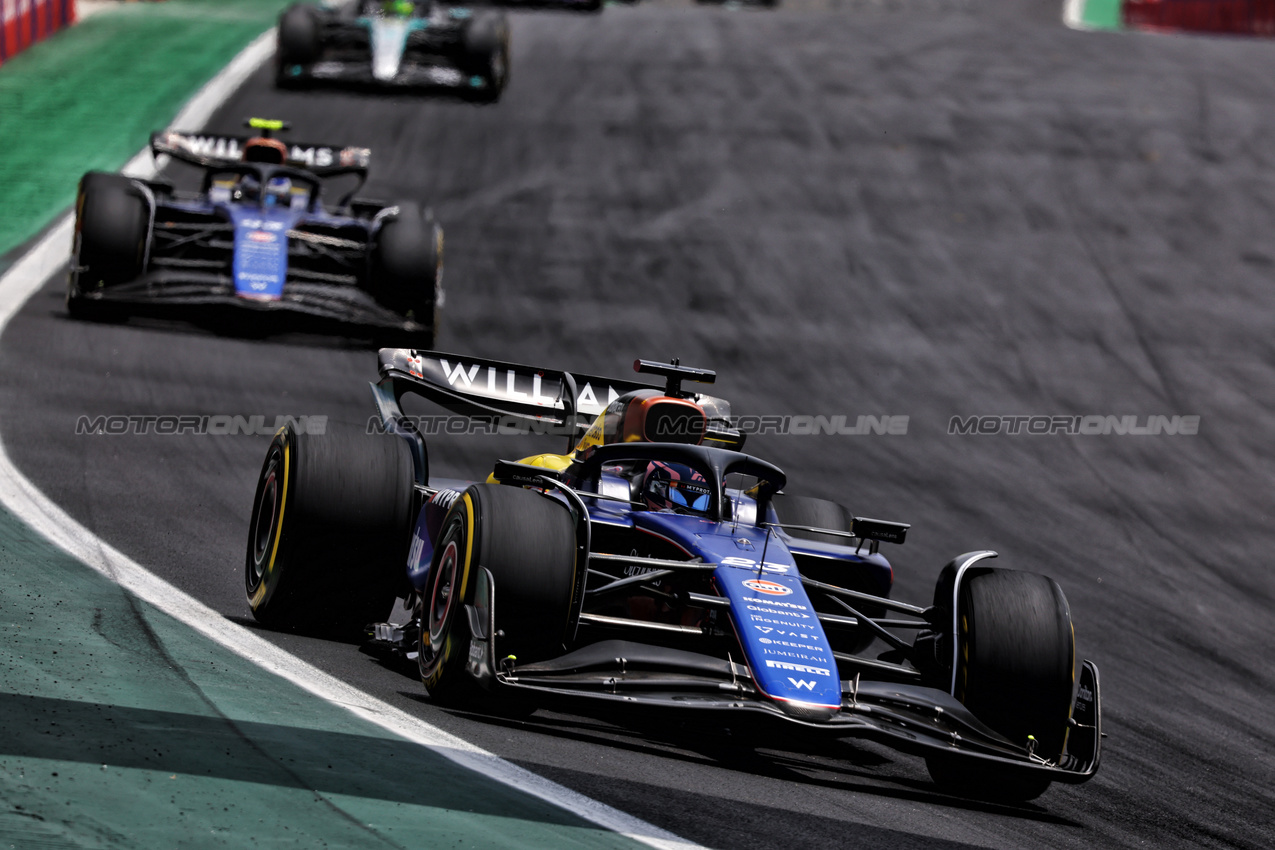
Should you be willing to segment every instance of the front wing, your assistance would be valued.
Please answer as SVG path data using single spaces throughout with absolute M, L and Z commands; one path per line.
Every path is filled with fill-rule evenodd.
M 395 76 L 389 80 L 380 80 L 373 75 L 370 61 L 326 60 L 307 66 L 296 66 L 293 70 L 285 72 L 288 79 L 295 82 L 335 82 L 361 86 L 374 86 L 392 88 L 439 88 L 468 90 L 483 87 L 486 83 L 480 78 L 471 77 L 452 65 L 445 64 L 404 62 Z
M 759 695 L 745 665 L 694 653 L 617 640 L 595 643 L 551 661 L 521 665 L 500 657 L 496 640 L 494 583 L 486 569 L 479 571 L 475 605 L 466 605 L 471 641 L 467 672 L 492 692 L 516 698 L 521 694 L 540 703 L 572 703 L 576 709 L 591 703 L 611 715 L 618 709 L 661 709 L 689 713 L 716 712 L 744 721 L 786 723 L 814 734 L 871 739 L 900 750 L 920 755 L 953 754 L 980 762 L 997 764 L 1027 773 L 1047 773 L 1051 781 L 1075 784 L 1086 782 L 1098 771 L 1101 754 L 1101 717 L 1098 667 L 1084 660 L 1065 753 L 1055 762 L 1040 757 L 989 729 L 949 693 L 930 687 L 855 679 L 842 682 L 842 709 L 829 719 L 808 719 Z
M 114 305 L 122 312 L 164 312 L 195 311 L 218 307 L 253 311 L 259 313 L 286 313 L 413 334 L 431 331 L 431 327 L 409 319 L 377 303 L 370 295 L 353 285 L 289 281 L 285 283 L 282 298 L 269 300 L 249 298 L 237 294 L 233 283 L 227 276 L 186 271 L 178 273 L 165 270 L 146 274 L 133 281 L 96 290 L 80 291 L 79 297 L 87 307 Z

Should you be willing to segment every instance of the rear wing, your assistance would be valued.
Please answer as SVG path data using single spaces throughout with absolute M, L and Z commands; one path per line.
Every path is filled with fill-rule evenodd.
M 240 162 L 244 145 L 252 136 L 211 135 L 206 133 L 193 134 L 165 131 L 151 134 L 150 148 L 154 156 L 165 155 L 201 167 L 210 168 Z M 307 170 L 319 176 L 331 176 L 350 173 L 367 174 L 371 153 L 369 148 L 353 147 L 338 148 L 330 146 L 289 142 L 287 166 Z
M 639 389 L 661 389 L 642 382 L 554 370 L 507 362 L 427 350 L 384 348 L 379 352 L 381 381 L 372 386 L 385 428 L 399 432 L 404 419 L 399 402 L 406 393 L 415 393 L 456 414 L 467 417 L 496 419 L 502 426 L 526 425 L 551 434 L 567 435 L 571 448 L 608 404 L 624 394 Z M 730 427 L 730 405 L 726 400 L 697 393 L 690 398 L 703 408 L 709 421 L 704 443 L 737 450 L 744 443 L 743 435 Z

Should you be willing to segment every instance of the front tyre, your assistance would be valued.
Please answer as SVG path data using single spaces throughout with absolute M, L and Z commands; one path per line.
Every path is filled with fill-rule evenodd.
M 464 50 L 462 70 L 481 82 L 480 86 L 471 90 L 471 98 L 477 102 L 494 103 L 499 99 L 508 82 L 510 70 L 510 32 L 507 20 L 503 15 L 490 14 L 477 17 L 464 33 Z
M 294 69 L 303 68 L 318 60 L 322 52 L 321 30 L 322 26 L 318 9 L 307 4 L 296 4 L 284 11 L 280 18 L 277 33 L 276 56 L 276 84 L 280 87 L 296 86 L 297 78 L 293 73 Z
M 470 636 L 464 605 L 472 603 L 478 568 L 490 570 L 495 588 L 496 646 L 499 657 L 515 656 L 519 664 L 549 658 L 562 651 L 570 619 L 577 564 L 574 524 L 562 504 L 529 490 L 502 485 L 477 484 L 468 488 L 447 513 L 435 550 L 429 586 L 421 596 L 419 662 L 421 677 L 432 699 L 444 705 L 473 706 L 482 694 L 465 672 Z
M 85 296 L 135 279 L 142 274 L 149 227 L 149 206 L 141 190 L 128 178 L 120 174 L 89 172 L 81 179 L 77 196 L 74 253 L 67 295 L 68 314 L 78 318 L 111 318 L 110 306 Z
M 378 302 L 426 329 L 412 347 L 432 348 L 436 337 L 442 284 L 444 239 L 442 229 L 431 213 L 425 212 L 414 202 L 400 202 L 398 214 L 383 223 L 378 233 L 373 260 L 372 294 Z
M 1047 576 L 1015 570 L 989 569 L 975 571 L 962 581 L 957 614 L 955 696 L 982 722 L 1018 746 L 1034 746 L 1034 755 L 1056 761 L 1064 749 L 1071 711 L 1075 661 L 1074 636 L 1068 603 L 1059 585 Z M 1036 798 L 1049 787 L 1049 777 L 1008 767 L 978 764 L 950 756 L 930 756 L 926 763 L 935 782 L 959 793 L 997 801 L 1018 802 Z
M 853 527 L 853 514 L 840 503 L 817 498 L 781 493 L 772 497 L 772 506 L 781 525 L 805 526 L 850 534 Z M 838 640 L 838 649 L 853 654 L 864 652 L 877 637 L 868 627 L 859 626 L 842 630 Z M 855 540 L 846 536 L 811 531 L 800 528 L 781 528 L 783 533 L 793 538 L 844 547 L 851 545 Z M 814 578 L 831 579 L 856 590 L 871 593 L 882 593 L 882 589 L 856 584 L 842 577 L 810 575 Z M 878 605 L 866 602 L 856 602 L 856 608 L 867 617 L 875 618 L 885 615 L 885 609 Z
M 245 564 L 245 590 L 255 620 L 272 628 L 336 637 L 356 638 L 367 623 L 386 619 L 405 577 L 414 476 L 408 447 L 398 438 L 363 434 L 362 429 L 329 424 L 324 434 L 307 433 L 289 423 L 273 437 L 255 493 Z
M 843 505 L 827 500 L 781 493 L 772 497 L 772 504 L 781 524 L 813 527 L 848 533 L 852 530 L 853 516 Z M 797 528 L 783 528 L 783 533 L 795 538 L 842 546 L 848 546 L 852 540 L 847 537 L 804 530 Z

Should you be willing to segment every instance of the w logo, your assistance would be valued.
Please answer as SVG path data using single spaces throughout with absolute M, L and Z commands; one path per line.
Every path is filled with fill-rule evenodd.
M 472 386 L 475 378 L 480 368 L 480 364 L 474 364 L 467 373 L 463 363 L 457 363 L 455 367 L 452 367 L 447 360 L 440 360 L 440 362 L 449 384 L 453 386 L 459 381 L 466 387 Z M 512 373 L 510 373 L 511 383 L 512 388 Z
M 796 688 L 801 689 L 803 688 L 809 691 L 813 691 L 816 681 L 798 680 L 792 677 L 788 677 L 788 681 L 793 684 Z

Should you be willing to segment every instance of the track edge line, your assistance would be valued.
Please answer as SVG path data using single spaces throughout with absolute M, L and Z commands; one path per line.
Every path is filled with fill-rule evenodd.
M 266 641 L 153 574 L 76 521 L 20 472 L 9 456 L 0 433 L 0 503 L 35 532 L 72 557 L 158 609 L 249 662 L 366 721 L 435 752 L 458 765 L 568 811 L 586 821 L 659 850 L 688 850 L 701 846 L 513 764 L 347 684 Z M 69 254 L 74 215 L 65 212 L 44 235 L 0 277 L 0 334 L 29 299 L 38 292 Z M 167 129 L 202 127 L 229 96 L 272 55 L 275 30 L 271 28 L 252 42 L 184 105 Z M 162 165 L 144 148 L 127 163 L 122 172 L 141 179 L 152 177 Z

